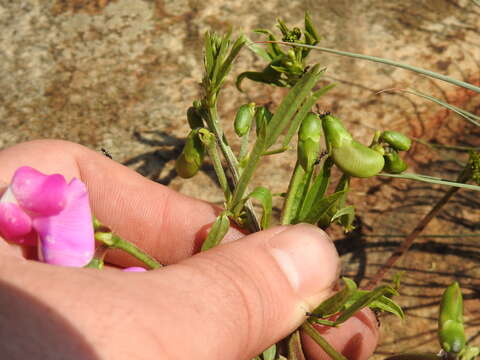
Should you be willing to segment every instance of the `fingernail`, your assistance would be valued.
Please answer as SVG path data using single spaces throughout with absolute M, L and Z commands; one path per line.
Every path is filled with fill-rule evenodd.
M 293 289 L 300 297 L 305 298 L 315 295 L 330 288 L 338 276 L 339 264 L 339 260 L 337 252 L 332 242 L 326 233 L 320 229 L 312 225 L 306 224 L 299 224 L 289 227 L 284 231 L 275 236 L 270 240 L 271 252 L 274 258 L 290 283 Z

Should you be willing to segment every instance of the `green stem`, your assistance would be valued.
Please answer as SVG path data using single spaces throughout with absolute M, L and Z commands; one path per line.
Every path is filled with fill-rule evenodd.
M 288 150 L 288 145 L 287 147 L 283 147 L 272 150 L 267 151 L 263 153 L 263 156 L 273 155 L 277 154 L 282 153 Z
M 318 332 L 312 324 L 308 321 L 305 321 L 301 327 L 301 329 L 307 333 L 333 360 L 349 360 L 334 349 Z
M 226 141 L 224 134 L 220 126 L 216 105 L 216 101 L 209 105 L 208 110 L 209 115 L 207 120 L 209 128 L 215 135 L 223 155 L 224 156 L 231 174 L 235 189 L 237 189 L 240 177 L 238 169 L 238 162 L 231 148 Z M 256 215 L 251 202 L 247 201 L 245 204 L 245 208 L 247 213 L 247 221 L 249 230 L 253 232 L 260 231 L 261 227 L 258 219 Z
M 240 163 L 243 161 L 246 156 L 248 152 L 249 139 L 250 131 L 248 131 L 241 139 L 241 147 L 240 149 L 238 158 Z
M 83 267 L 88 268 L 103 269 L 104 265 L 104 258 L 109 248 L 110 247 L 104 244 L 100 244 L 95 250 L 95 253 L 91 261 L 86 265 Z
M 244 170 L 243 170 L 232 197 L 230 208 L 233 209 L 241 202 L 245 195 L 246 190 L 249 183 L 265 149 L 265 142 L 258 138 L 252 150 Z
M 228 183 L 223 166 L 222 165 L 220 157 L 218 153 L 216 145 L 216 141 L 211 141 L 207 147 L 207 151 L 212 161 L 212 163 L 220 185 L 224 193 L 225 198 L 228 203 L 231 196 L 231 192 Z
M 135 245 L 131 243 L 112 233 L 108 233 L 96 232 L 95 235 L 95 239 L 112 248 L 120 249 L 128 253 L 136 258 L 141 261 L 152 269 L 156 269 L 162 267 L 162 265 L 152 257 L 139 248 Z

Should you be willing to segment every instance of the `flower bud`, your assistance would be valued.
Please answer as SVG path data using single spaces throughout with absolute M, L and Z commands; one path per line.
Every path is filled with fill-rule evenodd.
M 385 163 L 383 170 L 389 173 L 396 174 L 402 173 L 404 171 L 408 168 L 408 165 L 403 161 L 405 160 L 401 159 L 397 151 L 393 151 L 389 152 L 384 155 Z
M 411 142 L 410 138 L 403 134 L 399 132 L 393 131 L 384 131 L 381 135 L 380 139 L 386 142 L 387 143 L 396 150 L 399 151 L 408 151 L 411 146 Z
M 354 140 L 350 134 L 343 125 L 340 120 L 330 115 L 326 115 L 322 117 L 322 124 L 328 146 L 335 164 L 347 175 L 355 177 L 367 178 L 376 175 L 383 169 L 385 162 L 382 154 Z
M 454 282 L 444 291 L 440 305 L 438 329 L 438 335 L 440 344 L 445 351 L 451 353 L 457 353 L 464 349 L 466 342 L 464 331 L 463 318 L 463 302 L 461 290 L 458 283 Z
M 309 113 L 302 122 L 298 135 L 298 159 L 301 165 L 304 169 L 306 171 L 311 168 L 318 157 L 320 152 L 320 142 L 322 131 L 321 121 L 318 115 L 314 113 Z
M 179 157 L 177 158 L 175 166 L 178 175 L 183 178 L 189 178 L 194 176 L 199 170 L 202 164 L 204 158 L 205 152 L 205 146 L 198 136 L 198 128 L 191 131 L 188 136 L 184 147 Z
M 253 119 L 255 112 L 255 103 L 248 103 L 250 104 L 245 104 L 240 107 L 237 113 L 235 118 L 234 125 L 235 132 L 239 137 L 243 137 L 250 130 Z

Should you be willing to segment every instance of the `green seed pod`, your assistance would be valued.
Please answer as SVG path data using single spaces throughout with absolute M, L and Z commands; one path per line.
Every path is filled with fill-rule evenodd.
M 190 178 L 194 176 L 199 170 L 202 164 L 204 158 L 205 152 L 205 146 L 198 136 L 198 129 L 191 131 L 188 136 L 184 147 L 179 157 L 177 158 L 175 166 L 178 175 L 183 178 Z
M 399 151 L 408 151 L 411 146 L 411 142 L 410 138 L 403 134 L 399 132 L 393 131 L 384 131 L 379 138 L 387 143 L 396 150 Z
M 354 140 L 350 134 L 343 125 L 340 120 L 330 115 L 322 116 L 322 124 L 328 146 L 335 164 L 347 175 L 355 177 L 365 178 L 373 176 L 377 174 L 383 169 L 385 162 L 382 154 Z
M 192 106 L 188 108 L 187 113 L 187 118 L 189 125 L 192 130 L 204 126 L 203 120 L 200 113 L 199 109 L 194 106 Z
M 463 316 L 463 302 L 461 290 L 458 283 L 454 281 L 444 292 L 441 301 L 438 322 L 438 336 L 440 344 L 445 351 L 449 353 L 458 353 L 465 348 L 466 338 L 464 333 Z
M 235 132 L 240 138 L 247 134 L 251 127 L 253 119 L 255 112 L 255 103 L 248 103 L 250 104 L 245 104 L 240 107 L 237 113 L 235 118 L 234 125 Z
M 350 143 L 353 139 L 349 132 L 345 128 L 340 120 L 333 116 L 329 114 L 321 117 L 323 129 L 327 141 L 327 145 L 332 148 L 339 147 L 346 143 Z
M 393 151 L 389 152 L 384 155 L 385 163 L 383 170 L 389 173 L 396 174 L 402 173 L 404 171 L 408 168 L 408 166 L 400 157 L 397 151 Z
M 309 113 L 303 120 L 298 133 L 298 144 L 297 155 L 300 163 L 306 172 L 312 167 L 319 155 L 320 151 L 320 143 L 322 132 L 322 128 L 321 121 L 318 115 L 314 113 Z

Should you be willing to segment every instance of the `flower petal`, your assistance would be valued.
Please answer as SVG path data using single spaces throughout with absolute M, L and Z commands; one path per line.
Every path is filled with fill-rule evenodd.
M 148 271 L 145 268 L 141 267 L 130 267 L 123 269 L 123 271 L 128 272 L 143 272 Z
M 24 209 L 36 215 L 45 216 L 58 214 L 65 206 L 66 202 L 66 196 L 67 184 L 65 179 L 61 174 L 45 175 L 29 166 L 24 166 L 17 169 L 12 179 L 11 188 L 14 195 L 19 205 Z
M 0 202 L 0 233 L 2 237 L 8 241 L 19 243 L 19 244 L 36 245 L 36 238 L 35 233 L 32 233 L 32 223 L 31 219 L 17 204 L 9 202 Z
M 35 217 L 33 220 L 33 227 L 38 232 L 40 239 L 40 257 L 43 261 L 51 264 L 77 267 L 81 267 L 87 264 L 91 259 L 94 253 L 94 235 L 91 212 L 89 204 L 88 196 L 85 185 L 79 179 L 73 179 L 68 185 L 66 192 L 67 203 L 65 207 L 59 214 L 52 216 Z

